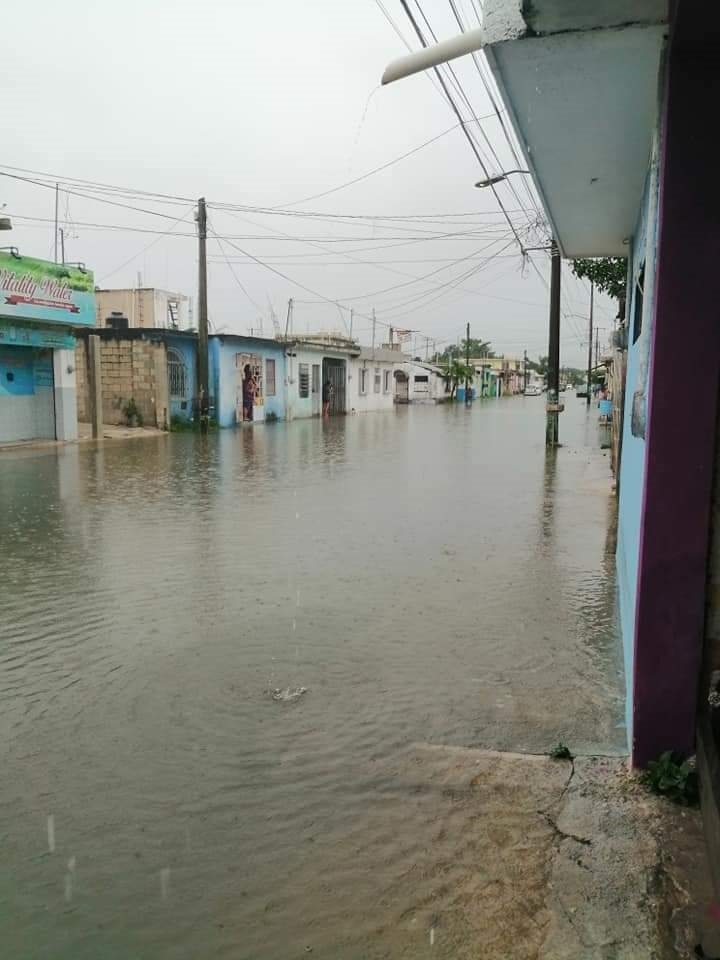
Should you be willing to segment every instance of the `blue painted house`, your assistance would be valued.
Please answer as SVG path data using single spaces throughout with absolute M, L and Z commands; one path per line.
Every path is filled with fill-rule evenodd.
M 216 418 L 220 427 L 229 427 L 272 419 L 284 419 L 286 415 L 286 345 L 273 339 L 227 334 L 216 334 L 209 337 L 209 357 L 211 394 L 214 400 Z M 249 377 L 252 382 L 252 403 L 248 400 L 250 393 L 244 386 Z
M 194 400 L 197 390 L 197 335 L 193 332 L 163 331 L 162 338 L 166 346 L 168 382 L 168 397 L 171 421 L 188 421 L 193 418 Z

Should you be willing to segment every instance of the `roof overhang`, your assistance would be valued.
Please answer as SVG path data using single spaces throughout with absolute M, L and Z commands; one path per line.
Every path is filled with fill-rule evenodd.
M 587 0 L 514 0 L 485 0 L 483 28 L 398 60 L 389 66 L 382 80 L 386 83 L 480 48 L 485 52 L 562 254 L 567 257 L 624 256 L 635 226 L 648 168 L 657 116 L 660 67 L 667 30 L 667 0 L 609 0 L 601 4 Z

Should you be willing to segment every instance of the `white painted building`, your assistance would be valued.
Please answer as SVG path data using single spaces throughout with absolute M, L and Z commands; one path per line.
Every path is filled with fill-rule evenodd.
M 180 293 L 145 287 L 135 288 L 95 289 L 96 308 L 96 326 L 101 327 L 167 329 L 188 330 L 194 327 L 192 298 Z
M 449 395 L 441 368 L 433 364 L 420 361 L 405 360 L 396 370 L 394 375 L 395 383 L 395 402 L 399 403 L 424 402 L 434 403 L 447 399 Z
M 395 398 L 395 373 L 402 368 L 404 358 L 399 351 L 380 348 L 361 347 L 359 354 L 351 358 L 349 366 L 347 408 L 348 412 L 355 413 L 386 410 L 392 410 Z

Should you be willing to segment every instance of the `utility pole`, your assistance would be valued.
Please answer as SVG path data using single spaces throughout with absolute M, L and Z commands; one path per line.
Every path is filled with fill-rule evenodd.
M 54 222 L 55 226 L 54 233 L 54 262 L 58 263 L 58 228 L 59 206 L 59 183 L 56 182 L 55 189 L 55 215 Z
M 470 323 L 468 322 L 466 326 L 466 347 L 465 354 L 466 366 L 465 389 L 465 401 L 467 407 L 472 404 L 472 398 L 470 392 Z
M 593 331 L 594 307 L 594 283 L 590 284 L 590 300 L 589 323 L 588 346 L 587 381 L 587 390 L 586 405 L 590 407 L 591 399 L 591 386 L 592 364 Z
M 208 352 L 208 314 L 207 291 L 207 262 L 206 251 L 207 229 L 207 215 L 205 198 L 200 198 L 198 202 L 197 215 L 199 250 L 198 262 L 199 266 L 198 281 L 198 408 L 201 433 L 206 433 L 208 428 L 209 410 L 209 375 Z
M 354 309 L 352 307 L 350 310 L 349 334 L 349 339 L 352 340 L 353 328 L 354 313 Z
M 527 369 L 527 350 L 524 350 L 523 369 L 523 393 L 525 393 L 527 389 L 528 374 Z
M 60 228 L 59 233 L 60 233 L 61 255 L 61 262 L 64 266 L 65 262 L 65 232 L 63 228 Z
M 551 272 L 548 361 L 548 378 L 546 416 L 546 447 L 555 447 L 558 443 L 560 406 L 559 401 L 559 358 L 560 336 L 560 306 L 561 262 L 559 250 L 554 239 L 551 246 Z
M 426 335 L 425 340 L 425 361 L 428 362 L 429 358 L 429 347 L 430 339 Z
M 389 343 L 390 349 L 393 349 L 393 341 L 394 331 L 392 326 L 390 326 L 389 331 Z
M 374 355 L 375 348 L 376 328 L 376 315 L 375 308 L 373 308 L 372 313 L 372 345 L 373 357 Z

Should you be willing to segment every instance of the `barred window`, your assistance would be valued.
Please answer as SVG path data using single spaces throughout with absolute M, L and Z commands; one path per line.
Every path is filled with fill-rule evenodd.
M 309 365 L 306 363 L 299 363 L 299 398 L 309 398 L 309 381 L 310 377 L 309 372 Z
M 187 399 L 187 368 L 182 356 L 177 350 L 168 347 L 167 354 L 167 361 L 168 383 L 169 395 L 171 400 L 183 400 Z
M 265 396 L 275 396 L 276 392 L 276 363 L 275 359 L 266 359 Z

